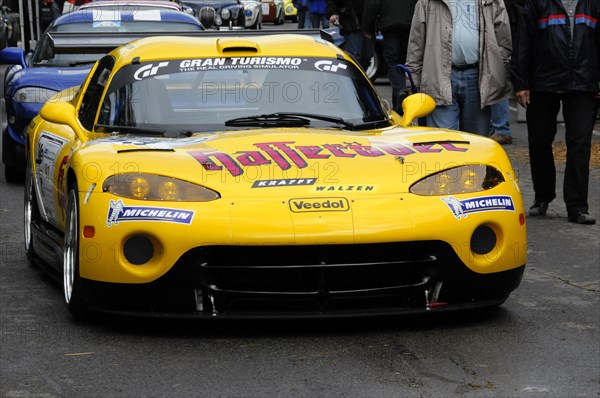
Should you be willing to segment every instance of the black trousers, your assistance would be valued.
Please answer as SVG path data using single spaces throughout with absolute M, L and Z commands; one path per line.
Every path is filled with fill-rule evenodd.
M 588 211 L 589 166 L 591 151 L 591 142 L 593 127 L 593 115 L 595 103 L 595 93 L 583 92 L 550 93 L 545 92 L 531 92 L 530 101 L 526 114 L 527 120 L 530 160 L 534 191 L 536 200 L 551 202 L 556 196 L 556 171 L 552 149 L 552 145 L 557 131 L 557 117 L 562 102 L 564 120 L 566 129 L 565 136 L 567 150 L 563 189 L 563 195 L 568 214 L 573 215 L 580 211 Z
M 393 109 L 402 114 L 401 103 L 405 96 L 406 86 L 406 77 L 397 70 L 396 66 L 399 64 L 405 64 L 406 60 L 408 42 L 410 31 L 410 26 L 406 26 L 387 30 L 383 32 L 383 39 L 382 46 L 383 54 L 387 67 L 388 77 L 392 90 Z

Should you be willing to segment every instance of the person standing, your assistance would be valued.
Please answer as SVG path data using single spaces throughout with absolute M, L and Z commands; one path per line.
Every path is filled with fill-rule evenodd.
M 312 28 L 318 29 L 320 28 L 325 29 L 329 28 L 329 22 L 326 16 L 327 10 L 327 0 L 309 0 L 309 12 Z
M 340 25 L 340 34 L 345 38 L 344 49 L 351 54 L 363 69 L 366 70 L 374 53 L 374 45 L 373 40 L 366 37 L 363 33 L 361 27 L 362 18 L 364 7 L 364 0 L 328 0 L 327 5 L 327 13 L 330 25 Z
M 407 48 L 412 18 L 416 0 L 365 0 L 364 11 L 362 22 L 364 35 L 371 40 L 380 29 L 383 36 L 383 57 L 387 66 L 388 78 L 392 87 L 392 102 L 394 110 L 401 113 L 401 103 L 406 93 L 406 86 L 405 77 L 397 70 L 396 65 L 406 63 Z
M 513 83 L 519 103 L 526 108 L 530 163 L 535 197 L 529 212 L 530 216 L 545 216 L 550 202 L 556 197 L 556 171 L 552 149 L 552 145 L 557 131 L 557 117 L 561 104 L 565 125 L 565 138 L 567 150 L 563 189 L 563 195 L 568 215 L 568 221 L 580 224 L 595 224 L 595 218 L 589 214 L 588 198 L 589 170 L 594 107 L 600 79 L 600 4 L 600 0 L 526 0 L 520 39 L 516 49 L 516 59 L 513 65 Z
M 427 125 L 436 127 L 460 130 L 487 136 L 490 131 L 491 110 L 489 106 L 507 98 L 511 91 L 508 82 L 509 64 L 512 50 L 511 35 L 507 11 L 503 0 L 418 0 L 412 22 L 408 47 L 407 66 L 412 73 L 415 83 L 419 91 L 431 95 L 438 106 L 427 118 Z
M 297 11 L 297 15 L 298 29 L 307 29 L 311 28 L 310 19 L 308 9 L 308 0 L 293 0 L 293 4 Z
M 491 131 L 490 138 L 503 145 L 507 145 L 512 144 L 512 136 L 510 124 L 510 111 L 508 98 L 491 106 Z M 524 0 L 504 0 L 507 10 L 511 29 L 512 41 L 512 47 L 515 48 L 519 40 L 518 37 L 518 23 L 523 13 Z M 514 52 L 511 61 L 514 59 Z

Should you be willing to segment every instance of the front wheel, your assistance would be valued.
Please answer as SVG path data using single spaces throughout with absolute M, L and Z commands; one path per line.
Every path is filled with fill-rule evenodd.
M 82 293 L 81 280 L 79 273 L 79 238 L 80 234 L 78 200 L 78 188 L 76 182 L 70 185 L 68 193 L 67 206 L 64 237 L 63 270 L 63 282 L 65 299 L 69 309 L 76 319 L 83 319 L 87 316 L 88 308 Z
M 8 127 L 6 127 L 2 132 L 2 158 L 4 165 L 4 174 L 5 178 L 8 183 L 23 183 L 25 179 L 25 172 L 20 168 L 14 166 L 17 162 L 15 153 L 18 153 L 16 146 L 19 145 L 9 136 Z
M 9 183 L 16 183 L 14 184 L 22 183 L 24 180 L 24 173 L 20 170 L 15 167 L 11 166 L 5 164 L 5 169 L 4 173 L 6 181 Z
M 8 28 L 8 32 L 7 36 L 8 46 L 13 47 L 17 47 L 20 39 L 20 23 L 19 18 L 20 18 L 18 13 L 11 13 L 7 15 Z
M 30 164 L 28 159 L 27 170 L 25 175 L 24 198 L 24 238 L 26 257 L 30 264 L 34 265 L 34 256 L 35 258 L 33 247 L 33 233 L 34 223 L 40 219 L 39 210 L 34 188 L 34 180 Z

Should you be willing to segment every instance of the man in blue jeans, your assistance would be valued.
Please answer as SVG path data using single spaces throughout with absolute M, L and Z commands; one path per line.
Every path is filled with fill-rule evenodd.
M 509 116 L 510 118 L 509 100 L 506 99 L 491 106 L 491 133 L 490 138 L 496 141 L 502 145 L 512 144 L 512 139 Z
M 508 14 L 503 0 L 418 0 L 412 20 L 406 65 L 412 73 L 416 85 L 420 92 L 430 95 L 436 101 L 437 107 L 427 118 L 428 126 L 460 130 L 487 136 L 490 131 L 491 110 L 489 106 L 508 98 L 510 87 L 508 83 L 508 68 L 512 47 Z

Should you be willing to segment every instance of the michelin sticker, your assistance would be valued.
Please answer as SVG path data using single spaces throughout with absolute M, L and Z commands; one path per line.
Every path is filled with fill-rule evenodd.
M 450 209 L 457 220 L 462 218 L 466 218 L 468 214 L 477 212 L 496 211 L 515 211 L 513 200 L 510 196 L 502 195 L 496 196 L 487 196 L 461 200 L 452 196 L 448 196 L 447 198 L 441 198 L 443 202 L 447 204 Z
M 121 199 L 117 200 L 110 200 L 107 218 L 107 227 L 120 224 L 118 222 L 135 221 L 151 221 L 175 223 L 190 225 L 196 212 L 187 210 L 147 206 L 126 206 Z

